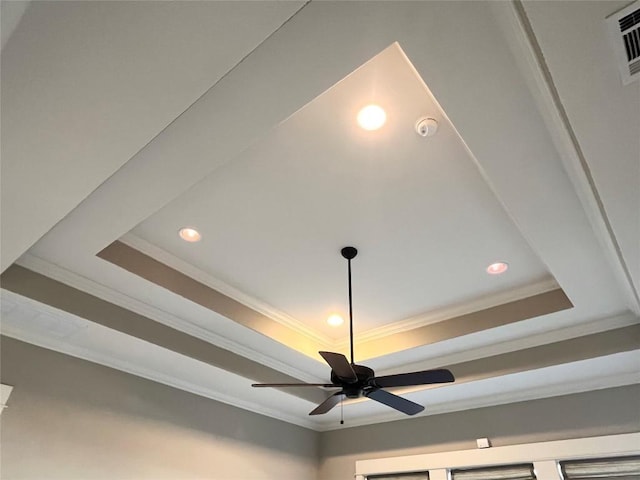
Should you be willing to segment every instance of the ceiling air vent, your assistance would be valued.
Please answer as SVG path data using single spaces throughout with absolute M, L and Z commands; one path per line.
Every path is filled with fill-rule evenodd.
M 611 38 L 614 44 L 619 67 L 622 76 L 623 84 L 627 85 L 634 80 L 640 79 L 640 0 L 638 0 L 627 7 L 606 18 Z

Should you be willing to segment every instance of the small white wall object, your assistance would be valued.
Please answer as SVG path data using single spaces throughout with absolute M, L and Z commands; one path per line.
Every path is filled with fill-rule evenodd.
M 6 385 L 4 384 L 0 384 L 0 415 L 6 406 L 7 408 L 7 402 L 13 388 L 13 386 Z
M 488 448 L 491 446 L 488 438 L 480 438 L 476 440 L 477 446 L 477 448 Z

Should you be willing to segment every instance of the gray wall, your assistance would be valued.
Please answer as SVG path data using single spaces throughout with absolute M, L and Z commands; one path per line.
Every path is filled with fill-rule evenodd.
M 640 385 L 630 386 L 478 409 L 334 431 L 321 434 L 321 460 L 319 480 L 352 479 L 356 460 L 476 448 L 475 438 L 489 437 L 494 446 L 632 432 L 640 431 Z
M 1 342 L 1 382 L 15 387 L 1 418 L 1 475 L 2 480 L 17 479 L 192 479 L 314 479 L 317 473 L 318 433 L 255 414 L 102 366 L 2 337 Z

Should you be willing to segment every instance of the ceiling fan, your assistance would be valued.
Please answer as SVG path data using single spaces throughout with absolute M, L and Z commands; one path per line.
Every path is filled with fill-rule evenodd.
M 342 400 L 343 396 L 351 399 L 363 396 L 388 406 L 408 415 L 414 415 L 424 410 L 423 406 L 386 391 L 384 388 L 413 386 L 454 382 L 455 378 L 448 369 L 439 369 L 420 371 L 376 377 L 374 370 L 368 367 L 354 363 L 352 298 L 351 277 L 351 261 L 358 253 L 356 248 L 349 246 L 341 249 L 341 254 L 348 262 L 348 280 L 351 363 L 343 354 L 321 351 L 319 353 L 331 368 L 331 383 L 291 383 L 269 384 L 253 384 L 252 387 L 309 387 L 340 388 L 308 414 L 318 415 L 327 413 Z

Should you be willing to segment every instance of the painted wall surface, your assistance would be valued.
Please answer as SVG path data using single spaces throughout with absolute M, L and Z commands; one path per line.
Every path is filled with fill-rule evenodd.
M 353 479 L 356 460 L 476 448 L 475 438 L 490 437 L 493 446 L 497 446 L 640 431 L 640 385 L 635 385 L 557 397 L 431 416 L 321 433 L 320 453 L 321 457 L 319 480 Z
M 318 433 L 272 419 L 105 367 L 3 337 L 1 341 L 1 381 L 15 387 L 1 418 L 1 451 L 0 476 L 3 480 L 18 479 L 211 479 L 292 480 L 315 479 L 317 473 Z

